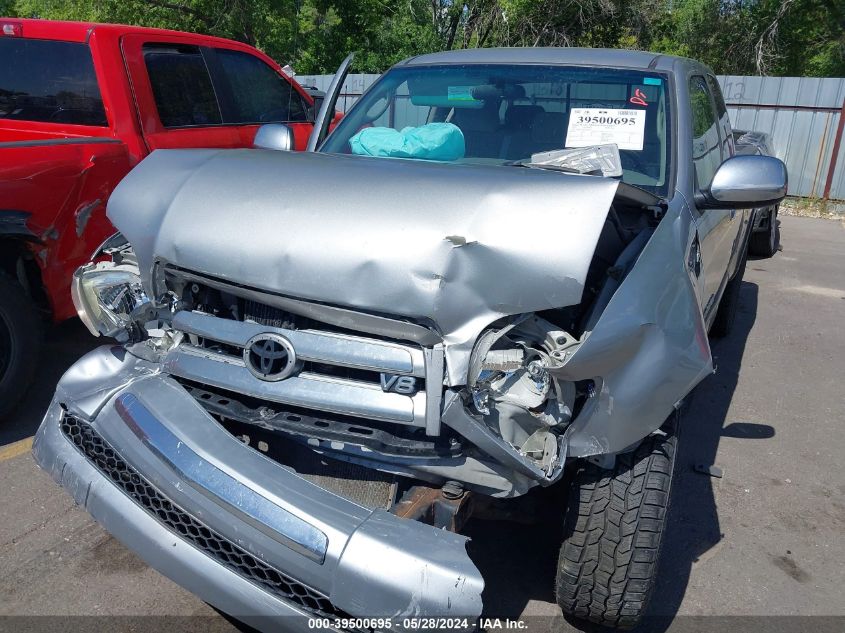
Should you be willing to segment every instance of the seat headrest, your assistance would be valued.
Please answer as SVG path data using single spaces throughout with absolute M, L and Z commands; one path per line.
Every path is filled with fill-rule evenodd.
M 505 113 L 505 125 L 510 128 L 522 129 L 528 131 L 537 115 L 546 111 L 540 106 L 534 105 L 511 105 Z
M 495 130 L 499 127 L 500 122 L 497 108 L 487 106 L 477 109 L 461 108 L 456 108 L 450 122 L 459 127 L 464 133 L 469 132 L 491 132 Z
M 505 90 L 506 97 L 511 100 L 522 99 L 526 99 L 526 91 L 523 85 L 519 84 L 511 84 L 506 87 Z

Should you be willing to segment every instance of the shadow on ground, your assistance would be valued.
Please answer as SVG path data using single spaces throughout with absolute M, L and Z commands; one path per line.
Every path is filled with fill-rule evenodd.
M 687 400 L 682 417 L 669 516 L 669 526 L 663 541 L 657 582 L 646 619 L 639 629 L 645 631 L 663 631 L 670 625 L 683 600 L 693 564 L 722 539 L 711 477 L 696 471 L 696 467 L 714 465 L 720 438 L 724 435 L 752 440 L 772 437 L 774 430 L 769 426 L 727 421 L 727 414 L 736 387 L 747 338 L 756 318 L 758 291 L 756 284 L 745 282 L 741 286 L 740 303 L 732 333 L 726 339 L 710 341 L 718 372 L 704 380 Z M 563 495 L 546 497 L 545 517 L 542 523 L 529 526 L 476 521 L 469 526 L 473 558 L 487 581 L 484 595 L 485 617 L 519 618 L 532 601 L 528 614 L 549 615 L 558 614 L 554 596 L 554 585 L 558 552 L 562 531 Z M 597 630 L 576 620 L 568 620 L 571 625 L 584 630 Z
M 95 339 L 78 319 L 72 319 L 47 330 L 36 375 L 22 402 L 5 418 L 0 421 L 0 446 L 31 436 L 35 433 L 52 398 L 56 384 L 63 374 L 79 357 L 103 343 L 103 339 Z

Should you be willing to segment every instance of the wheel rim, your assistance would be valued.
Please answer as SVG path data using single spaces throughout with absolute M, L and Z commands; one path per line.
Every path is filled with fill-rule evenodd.
M 11 363 L 12 348 L 12 341 L 11 330 L 4 316 L 0 313 L 0 381 L 2 381 L 6 374 Z

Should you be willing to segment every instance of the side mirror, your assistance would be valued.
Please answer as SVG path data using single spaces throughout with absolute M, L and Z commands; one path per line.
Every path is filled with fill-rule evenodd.
M 773 157 L 757 155 L 743 155 L 730 158 L 721 164 L 714 175 L 708 191 L 697 195 L 696 203 L 699 208 L 751 208 L 771 206 L 781 201 L 786 195 L 788 178 L 786 167 L 781 160 Z
M 294 135 L 292 129 L 284 124 L 273 123 L 263 125 L 258 128 L 253 143 L 254 148 L 268 149 L 282 151 L 290 151 L 294 149 L 295 144 Z

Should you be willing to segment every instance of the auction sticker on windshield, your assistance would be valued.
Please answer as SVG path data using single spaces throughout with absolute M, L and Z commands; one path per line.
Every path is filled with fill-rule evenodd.
M 643 147 L 646 110 L 630 110 L 591 108 L 571 108 L 565 146 L 569 148 L 585 147 L 594 145 L 615 143 L 620 150 L 632 150 L 641 151 Z

